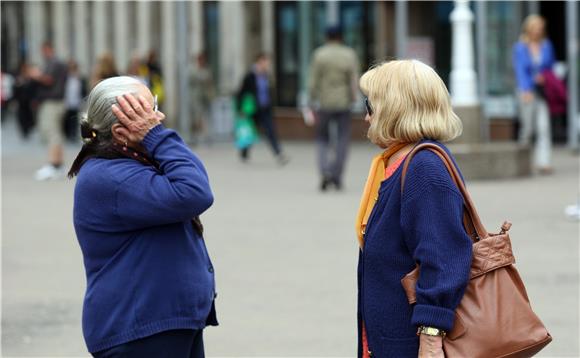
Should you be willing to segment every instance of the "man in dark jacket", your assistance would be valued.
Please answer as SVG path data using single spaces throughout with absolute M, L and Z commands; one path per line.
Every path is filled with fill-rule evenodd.
M 256 124 L 263 129 L 269 141 L 273 152 L 277 160 L 280 165 L 285 165 L 289 160 L 282 152 L 278 139 L 272 116 L 272 102 L 269 76 L 270 68 L 270 60 L 268 55 L 262 53 L 258 55 L 251 69 L 245 76 L 243 80 L 242 85 L 237 95 L 236 104 L 238 111 L 241 111 L 243 99 L 248 94 L 255 100 L 256 108 L 253 118 Z M 245 147 L 240 153 L 243 161 L 248 160 L 250 147 Z

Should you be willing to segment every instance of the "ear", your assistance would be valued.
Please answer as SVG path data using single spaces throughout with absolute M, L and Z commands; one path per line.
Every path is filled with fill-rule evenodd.
M 111 133 L 114 139 L 115 140 L 120 143 L 125 143 L 129 141 L 129 132 L 123 125 L 119 123 L 116 123 L 112 125 L 111 129 Z

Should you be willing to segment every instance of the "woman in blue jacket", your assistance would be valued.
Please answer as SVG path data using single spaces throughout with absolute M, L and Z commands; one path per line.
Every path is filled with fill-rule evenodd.
M 416 60 L 403 60 L 384 63 L 369 70 L 360 78 L 360 86 L 364 95 L 367 114 L 365 118 L 370 124 L 368 138 L 386 151 L 377 158 L 385 164 L 372 167 L 361 205 L 360 218 L 370 214 L 365 226 L 364 220 L 357 222 L 360 246 L 358 276 L 359 289 L 358 304 L 359 342 L 358 357 L 407 358 L 443 357 L 442 342 L 444 335 L 453 328 L 456 308 L 463 296 L 468 282 L 472 255 L 472 243 L 463 226 L 463 198 L 441 159 L 430 150 L 419 151 L 410 162 L 403 191 L 401 193 L 401 166 L 407 154 L 419 143 L 430 142 L 445 148 L 440 142 L 452 140 L 461 134 L 462 126 L 460 120 L 452 110 L 448 92 L 443 82 L 432 68 Z M 416 288 L 417 304 L 410 305 L 400 280 L 418 265 L 422 268 Z M 375 202 L 371 212 L 366 199 Z M 379 183 L 371 190 L 374 182 Z
M 545 21 L 540 15 L 529 15 L 525 20 L 522 26 L 522 33 L 519 40 L 514 46 L 512 60 L 516 78 L 520 109 L 520 122 L 519 143 L 525 145 L 530 145 L 533 134 L 535 134 L 534 155 L 534 164 L 540 174 L 548 174 L 552 173 L 551 162 L 551 150 L 552 146 L 550 116 L 543 89 L 544 81 L 543 72 L 552 69 L 555 61 L 554 49 L 552 44 L 545 34 Z
M 70 177 L 77 176 L 74 198 L 74 225 L 83 256 L 87 282 L 82 318 L 83 332 L 89 352 L 96 357 L 204 357 L 202 330 L 208 325 L 217 325 L 214 304 L 215 293 L 214 272 L 203 238 L 199 216 L 212 205 L 213 198 L 204 166 L 173 130 L 165 129 L 161 123 L 165 116 L 157 110 L 156 99 L 145 85 L 132 77 L 113 77 L 100 82 L 89 94 L 86 117 L 80 122 L 84 144 L 69 173 Z

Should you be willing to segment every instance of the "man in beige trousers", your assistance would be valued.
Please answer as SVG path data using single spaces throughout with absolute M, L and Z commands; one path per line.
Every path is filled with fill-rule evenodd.
M 316 113 L 316 136 L 318 156 L 318 162 L 321 178 L 320 190 L 325 191 L 333 184 L 337 190 L 342 189 L 342 176 L 346 159 L 348 154 L 351 132 L 351 106 L 357 97 L 359 70 L 359 63 L 355 51 L 342 43 L 342 35 L 340 27 L 334 26 L 327 29 L 327 40 L 324 45 L 315 50 L 311 63 L 309 85 L 310 103 Z M 331 150 L 330 129 L 331 125 L 335 125 L 337 129 L 333 160 L 328 157 Z

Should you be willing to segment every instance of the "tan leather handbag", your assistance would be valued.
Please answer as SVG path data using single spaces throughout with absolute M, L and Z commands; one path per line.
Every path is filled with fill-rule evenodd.
M 486 231 L 453 161 L 443 149 L 435 144 L 427 143 L 418 146 L 409 153 L 403 165 L 401 184 L 402 192 L 406 174 L 411 159 L 419 150 L 430 149 L 442 159 L 463 196 L 465 205 L 464 222 L 467 232 L 473 240 L 473 258 L 471 266 L 471 278 L 464 295 L 456 311 L 454 327 L 444 338 L 443 346 L 446 357 L 455 358 L 532 357 L 551 342 L 552 338 L 536 314 L 532 311 L 524 285 L 514 265 L 515 259 L 512 252 L 510 239 L 508 234 L 511 224 L 505 221 L 499 234 L 491 234 Z M 414 304 L 416 300 L 415 288 L 420 274 L 420 265 L 406 276 L 401 281 L 410 304 Z

